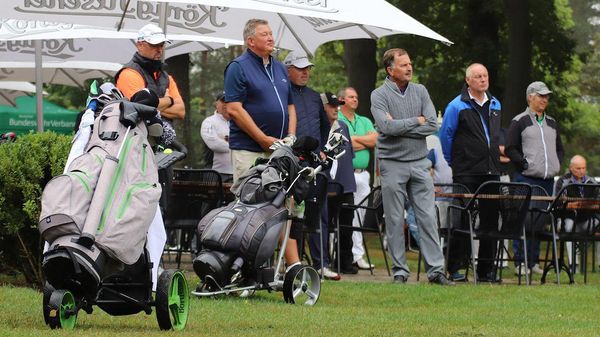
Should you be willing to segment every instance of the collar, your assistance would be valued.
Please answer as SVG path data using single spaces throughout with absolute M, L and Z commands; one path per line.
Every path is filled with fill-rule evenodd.
M 571 174 L 571 181 L 574 183 L 586 183 L 587 181 L 587 176 L 583 176 L 581 180 L 577 180 L 575 176 Z
M 293 89 L 299 92 L 303 91 L 306 87 L 307 86 L 300 86 L 295 84 L 290 81 L 290 83 Z
M 268 58 L 270 62 L 265 65 L 263 62 L 263 58 L 262 57 L 258 55 L 249 48 L 247 48 L 246 51 L 255 59 L 261 64 L 264 66 L 272 64 L 272 60 L 273 56 L 271 55 L 270 54 Z
M 537 113 L 532 110 L 528 107 L 527 106 L 526 111 L 539 123 L 541 123 L 545 118 L 545 112 L 542 113 L 541 117 L 538 117 Z
M 470 99 L 477 103 L 480 106 L 484 106 L 485 104 L 489 99 L 487 92 L 484 92 L 484 96 L 483 101 L 479 101 L 476 97 L 473 96 L 467 86 L 467 91 Z
M 133 57 L 132 61 L 136 63 L 141 66 L 144 70 L 151 74 L 153 74 L 156 72 L 161 72 L 163 64 L 161 60 L 154 60 L 146 58 L 141 55 L 137 52 L 136 52 Z
M 219 113 L 215 110 L 214 113 L 215 116 L 218 116 L 216 117 L 226 122 L 228 122 L 223 116 L 223 115 Z
M 411 82 L 409 81 L 405 90 L 402 92 L 396 83 L 389 78 L 387 75 L 384 81 L 384 85 L 390 89 L 394 92 L 401 96 L 404 96 L 407 91 L 408 91 L 410 86 L 411 86 Z

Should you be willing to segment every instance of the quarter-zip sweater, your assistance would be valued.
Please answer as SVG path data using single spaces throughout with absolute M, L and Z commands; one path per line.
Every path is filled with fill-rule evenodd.
M 563 146 L 558 129 L 556 120 L 546 114 L 540 123 L 537 121 L 535 112 L 527 108 L 524 112 L 514 117 L 509 128 L 506 143 L 506 152 L 511 161 L 524 176 L 542 179 L 548 179 L 553 177 L 558 174 L 564 154 Z
M 437 131 L 437 120 L 434 106 L 425 87 L 420 84 L 409 82 L 403 94 L 396 84 L 387 77 L 382 85 L 371 93 L 371 109 L 379 134 L 377 143 L 379 158 L 401 161 L 413 161 L 425 158 L 428 153 L 425 137 Z M 418 118 L 422 114 L 427 122 L 423 125 L 419 125 Z M 387 117 L 388 112 L 392 116 L 392 120 Z

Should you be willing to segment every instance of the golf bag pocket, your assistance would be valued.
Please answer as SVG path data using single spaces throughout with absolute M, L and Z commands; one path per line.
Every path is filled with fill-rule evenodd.
M 51 243 L 58 237 L 67 234 L 79 234 L 84 223 L 89 209 L 89 205 L 95 189 L 101 164 L 98 164 L 97 159 L 89 153 L 85 153 L 74 160 L 70 167 L 70 171 L 64 174 L 54 177 L 45 187 L 42 194 L 41 203 L 42 204 L 39 225 L 39 230 L 44 240 Z
M 211 212 L 206 216 L 209 220 L 205 222 L 201 236 L 201 240 L 203 247 L 225 251 L 237 251 L 239 248 L 239 241 L 234 243 L 231 237 L 238 223 L 244 217 L 246 209 L 240 207 L 232 208 L 225 206 L 224 209 L 217 209 L 218 212 Z
M 287 218 L 287 210 L 282 206 L 278 207 L 269 202 L 251 205 L 236 201 L 226 206 L 214 210 L 208 213 L 199 223 L 197 233 L 200 237 L 203 248 L 213 249 L 223 252 L 238 252 L 250 266 L 260 266 L 272 255 L 279 238 L 279 234 Z

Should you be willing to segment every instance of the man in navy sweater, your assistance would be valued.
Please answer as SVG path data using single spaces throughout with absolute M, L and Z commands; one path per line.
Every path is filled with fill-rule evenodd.
M 327 118 L 320 95 L 308 86 L 311 70 L 314 65 L 310 62 L 306 56 L 291 51 L 284 60 L 283 64 L 287 67 L 297 119 L 297 124 L 296 137 L 310 136 L 320 141 L 317 152 L 323 147 L 327 139 L 330 127 L 330 124 Z M 319 233 L 310 233 L 308 242 L 314 267 L 318 270 L 322 271 L 324 278 L 332 280 L 339 280 L 340 276 L 329 268 L 330 263 L 328 253 L 327 209 L 327 205 L 321 205 L 322 209 L 321 216 L 321 229 Z M 323 261 L 320 260 L 323 255 Z

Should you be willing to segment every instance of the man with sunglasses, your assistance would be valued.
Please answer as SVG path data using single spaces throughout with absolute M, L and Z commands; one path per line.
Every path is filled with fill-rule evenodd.
M 185 115 L 185 107 L 175 81 L 163 68 L 163 63 L 162 59 L 165 47 L 165 43 L 171 43 L 167 39 L 161 28 L 153 24 L 149 24 L 139 29 L 136 45 L 137 50 L 130 62 L 124 65 L 122 69 L 116 74 L 115 79 L 116 86 L 128 99 L 141 89 L 147 88 L 153 91 L 158 95 L 159 99 L 158 109 L 163 120 L 171 124 L 173 119 L 183 119 Z

